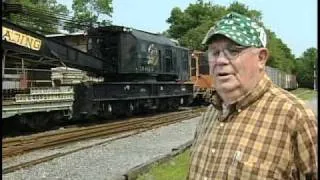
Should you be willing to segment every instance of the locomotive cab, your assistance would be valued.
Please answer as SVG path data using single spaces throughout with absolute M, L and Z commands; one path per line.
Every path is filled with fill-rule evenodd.
M 148 79 L 158 81 L 171 80 L 171 81 L 187 79 L 186 75 L 180 76 L 179 72 L 187 71 L 188 67 L 188 49 L 177 47 L 173 41 L 159 34 L 155 34 L 129 28 L 118 26 L 109 26 L 105 27 L 101 27 L 92 29 L 88 31 L 88 53 L 104 60 L 106 66 L 112 65 L 116 68 L 117 76 L 115 77 L 108 73 L 106 80 L 112 81 L 115 80 L 119 81 L 119 78 L 125 81 L 130 81 L 139 79 L 144 80 Z M 180 64 L 184 68 L 180 69 Z

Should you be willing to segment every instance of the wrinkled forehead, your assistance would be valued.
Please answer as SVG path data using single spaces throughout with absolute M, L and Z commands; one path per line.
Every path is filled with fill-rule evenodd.
M 227 37 L 226 36 L 217 34 L 218 35 L 214 35 L 210 40 L 209 45 L 208 43 L 208 48 L 216 48 L 228 46 L 240 46 L 239 44 Z

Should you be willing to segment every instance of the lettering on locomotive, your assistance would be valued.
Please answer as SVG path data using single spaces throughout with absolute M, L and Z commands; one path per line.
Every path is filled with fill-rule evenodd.
M 148 60 L 147 64 L 150 65 L 157 66 L 158 64 L 159 59 L 159 55 L 158 50 L 154 44 L 150 44 L 148 48 Z
M 2 26 L 2 40 L 5 40 L 12 43 L 28 48 L 34 50 L 40 50 L 42 42 L 40 39 L 24 34 L 9 28 Z

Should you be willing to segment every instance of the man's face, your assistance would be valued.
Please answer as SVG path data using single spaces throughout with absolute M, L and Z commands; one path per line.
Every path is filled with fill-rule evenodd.
M 213 40 L 209 47 L 208 55 L 209 57 L 209 64 L 211 72 L 215 80 L 213 81 L 215 82 L 214 86 L 217 91 L 221 93 L 226 93 L 230 92 L 237 91 L 241 94 L 243 94 L 249 91 L 254 88 L 254 87 L 261 77 L 259 67 L 259 61 L 258 48 L 249 47 L 242 47 L 238 45 L 229 39 L 225 37 L 220 37 L 220 38 Z

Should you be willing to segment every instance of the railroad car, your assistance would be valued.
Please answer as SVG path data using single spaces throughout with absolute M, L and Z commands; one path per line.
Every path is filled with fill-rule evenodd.
M 190 81 L 194 84 L 193 95 L 193 105 L 206 104 L 207 101 L 205 100 L 207 94 L 211 94 L 214 89 L 214 85 L 213 87 L 214 80 L 212 75 L 210 72 L 210 70 L 207 58 L 207 54 L 204 52 L 196 50 L 192 52 L 192 56 L 190 64 L 190 71 L 191 77 Z
M 266 72 L 270 78 L 275 84 L 284 89 L 288 90 L 292 90 L 298 88 L 298 82 L 297 84 L 296 76 L 292 74 L 288 74 L 276 68 L 271 67 L 267 66 L 266 68 Z
M 85 36 L 88 46 L 74 47 L 64 42 L 56 36 L 44 36 L 14 24 L 3 19 L 2 32 L 4 53 L 2 61 L 3 65 L 2 70 L 3 77 L 15 77 L 2 82 L 7 88 L 3 89 L 4 99 L 2 114 L 3 118 L 14 118 L 31 127 L 44 127 L 49 122 L 66 117 L 70 119 L 75 119 L 95 117 L 103 117 L 107 118 L 116 116 L 127 115 L 153 110 L 164 111 L 176 109 L 180 106 L 190 104 L 193 94 L 193 84 L 185 83 L 189 78 L 189 66 L 190 56 L 189 49 L 178 46 L 172 41 L 164 36 L 121 26 L 113 26 L 94 28 L 90 29 Z

